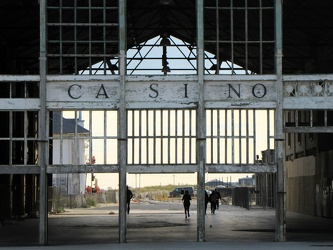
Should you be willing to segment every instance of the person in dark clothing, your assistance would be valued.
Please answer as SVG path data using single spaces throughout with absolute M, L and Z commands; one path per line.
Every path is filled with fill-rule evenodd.
M 211 213 L 214 214 L 215 214 L 216 207 L 216 203 L 218 199 L 218 197 L 215 190 L 213 190 L 209 197 L 209 198 L 211 205 Z
M 219 204 L 221 197 L 221 196 L 220 192 L 216 189 L 215 190 L 216 194 L 217 194 L 216 209 L 219 209 Z
M 185 218 L 190 217 L 189 211 L 191 196 L 189 194 L 188 190 L 186 190 L 184 195 L 183 196 L 182 200 L 183 202 L 185 214 Z
M 133 194 L 131 190 L 130 191 L 127 185 L 127 193 L 126 197 L 127 203 L 127 214 L 129 214 L 130 210 L 130 201 L 133 197 Z
M 207 191 L 205 191 L 205 213 L 206 215 L 207 205 L 208 207 L 209 197 Z

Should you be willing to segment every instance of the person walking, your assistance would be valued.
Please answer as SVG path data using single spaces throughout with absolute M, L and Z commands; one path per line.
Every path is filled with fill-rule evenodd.
M 182 199 L 183 203 L 185 215 L 185 218 L 190 217 L 189 211 L 190 205 L 191 196 L 190 195 L 188 191 L 187 189 L 184 194 Z
M 207 191 L 205 189 L 205 213 L 206 215 L 207 205 L 208 207 L 209 197 Z
M 219 209 L 219 204 L 221 197 L 221 195 L 219 191 L 215 188 L 215 190 L 217 197 L 216 205 L 216 209 Z
M 133 193 L 132 192 L 128 187 L 129 186 L 126 186 L 127 190 L 126 198 L 127 204 L 127 214 L 129 214 L 130 210 L 130 202 L 133 197 Z
M 211 213 L 214 214 L 215 214 L 216 207 L 216 203 L 218 199 L 218 197 L 215 190 L 212 190 L 212 192 L 209 197 L 209 198 L 211 205 Z

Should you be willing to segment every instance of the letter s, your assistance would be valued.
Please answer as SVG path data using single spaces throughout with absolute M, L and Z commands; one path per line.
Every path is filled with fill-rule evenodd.
M 154 88 L 154 86 L 158 87 L 158 84 L 154 83 L 155 84 L 151 84 L 150 87 L 151 90 L 157 94 L 153 96 L 154 95 L 149 94 L 149 97 L 153 98 L 157 98 L 159 94 L 157 89 Z

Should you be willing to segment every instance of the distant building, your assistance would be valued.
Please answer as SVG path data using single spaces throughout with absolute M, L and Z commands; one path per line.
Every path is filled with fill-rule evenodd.
M 53 163 L 54 165 L 61 164 L 60 159 L 60 140 L 64 141 L 62 145 L 63 157 L 63 164 L 72 164 L 85 165 L 85 139 L 82 139 L 82 137 L 86 137 L 90 134 L 89 130 L 88 130 L 83 127 L 83 120 L 77 120 L 78 148 L 74 150 L 74 141 L 73 136 L 75 132 L 75 119 L 69 119 L 63 118 L 62 138 L 60 138 L 61 121 L 61 117 L 59 112 L 54 112 L 53 115 Z M 61 187 L 61 194 L 74 194 L 85 193 L 86 183 L 86 173 L 74 173 L 68 174 L 62 173 L 64 174 L 53 174 L 53 186 Z
M 238 184 L 240 186 L 255 186 L 255 178 L 254 176 L 250 177 L 246 176 L 248 177 L 240 178 L 239 177 Z

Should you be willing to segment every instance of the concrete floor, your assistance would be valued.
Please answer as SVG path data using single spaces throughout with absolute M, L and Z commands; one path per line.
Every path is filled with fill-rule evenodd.
M 138 245 L 148 249 L 146 244 L 154 244 L 159 243 L 163 245 L 185 244 L 190 245 L 197 243 L 197 220 L 196 205 L 193 201 L 190 210 L 190 218 L 185 219 L 181 202 L 176 200 L 172 202 L 149 202 L 135 203 L 131 205 L 131 212 L 127 217 L 127 247 Z M 118 244 L 118 204 L 104 204 L 94 208 L 68 209 L 63 213 L 49 216 L 49 246 L 60 247 L 80 246 L 85 247 L 89 245 L 100 246 L 112 245 L 119 246 L 115 249 L 128 249 L 119 247 L 125 244 Z M 274 238 L 275 222 L 275 210 L 258 207 L 253 207 L 249 210 L 233 206 L 222 205 L 213 215 L 207 209 L 206 222 L 206 247 L 211 243 L 224 245 L 234 243 L 246 246 L 253 243 L 264 244 L 276 243 Z M 310 241 L 313 247 L 317 243 L 333 248 L 333 219 L 320 218 L 287 212 L 287 243 L 297 242 L 305 244 Z M 23 246 L 27 247 L 38 246 L 38 226 L 39 220 L 35 218 L 26 219 L 18 221 L 6 221 L 4 226 L 0 228 L 0 247 Z

